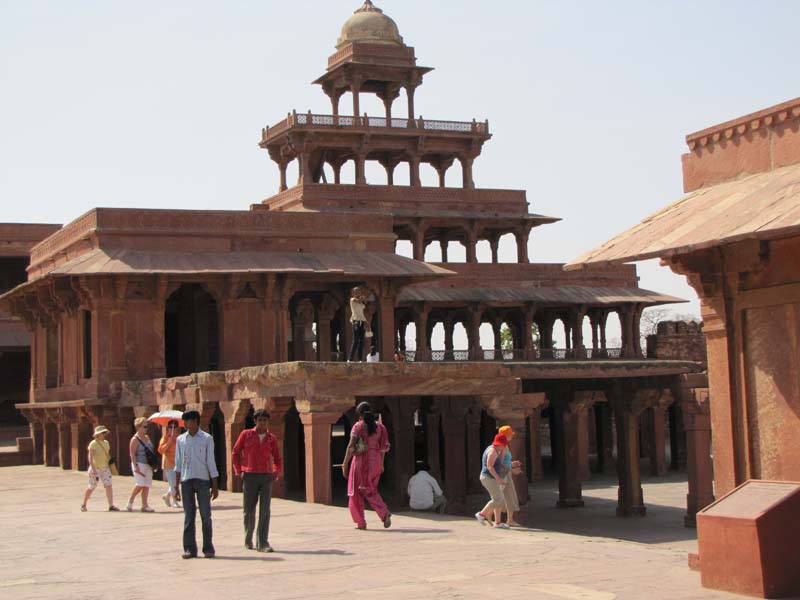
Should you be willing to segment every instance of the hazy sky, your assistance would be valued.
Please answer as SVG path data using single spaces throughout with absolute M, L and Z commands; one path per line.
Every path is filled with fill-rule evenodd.
M 530 255 L 534 262 L 568 261 L 682 195 L 680 162 L 685 134 L 800 95 L 795 71 L 800 3 L 793 1 L 668 1 L 595 2 L 383 0 L 377 4 L 395 19 L 407 44 L 415 46 L 420 64 L 436 68 L 417 92 L 416 109 L 423 117 L 456 120 L 489 119 L 493 137 L 474 166 L 477 186 L 527 190 L 532 212 L 561 217 L 563 222 L 533 230 Z M 291 110 L 330 113 L 328 98 L 311 81 L 323 73 L 343 23 L 360 4 L 359 0 L 259 1 L 155 1 L 0 0 L 0 222 L 68 222 L 94 206 L 244 209 L 276 192 L 279 171 L 258 146 L 261 127 L 278 122 Z M 694 293 L 677 277 L 651 263 L 640 267 L 643 287 L 694 299 Z M 379 102 L 362 100 L 362 112 L 379 113 Z M 696 313 L 696 303 L 677 310 Z M 403 97 L 396 107 L 405 115 Z

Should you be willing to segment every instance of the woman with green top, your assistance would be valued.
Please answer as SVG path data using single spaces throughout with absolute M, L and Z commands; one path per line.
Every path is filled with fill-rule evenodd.
M 88 501 L 98 484 L 102 482 L 106 493 L 109 511 L 120 511 L 113 503 L 112 476 L 110 462 L 111 458 L 110 445 L 106 438 L 109 432 L 107 428 L 101 425 L 96 427 L 93 436 L 93 440 L 88 447 L 88 467 L 89 485 L 85 492 L 81 511 L 86 513 Z

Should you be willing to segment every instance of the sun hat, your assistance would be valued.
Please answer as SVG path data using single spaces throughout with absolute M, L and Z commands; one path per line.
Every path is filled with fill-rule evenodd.
M 512 427 L 508 425 L 503 426 L 498 429 L 499 434 L 500 434 L 505 436 L 510 439 L 516 435 Z
M 499 434 L 497 434 L 494 439 L 492 445 L 499 446 L 507 446 L 508 444 L 508 439 L 505 435 Z
M 93 437 L 95 437 L 101 434 L 105 433 L 109 433 L 109 431 L 105 426 L 101 425 L 100 425 L 95 428 L 93 435 Z

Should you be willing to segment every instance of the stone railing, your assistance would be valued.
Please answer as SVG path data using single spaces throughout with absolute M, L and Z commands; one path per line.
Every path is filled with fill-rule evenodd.
M 547 361 L 570 360 L 613 360 L 622 358 L 622 348 L 610 348 L 594 351 L 590 348 L 585 350 L 583 358 L 576 358 L 576 352 L 572 349 L 532 349 L 532 355 L 529 359 L 524 349 L 515 348 L 498 350 L 490 349 L 481 349 L 479 361 L 491 362 L 496 361 Z M 470 360 L 470 350 L 433 350 L 429 351 L 430 357 L 423 362 L 461 362 Z M 422 362 L 416 351 L 405 351 L 403 354 L 405 362 Z M 345 362 L 347 357 L 345 353 L 337 352 L 331 355 L 331 362 Z M 395 357 L 381 358 L 381 362 L 391 362 Z
M 468 122 L 434 120 L 397 118 L 389 119 L 382 117 L 334 115 L 327 115 L 292 112 L 282 121 L 274 126 L 262 129 L 262 144 L 272 139 L 290 129 L 299 127 L 306 128 L 362 129 L 377 128 L 383 128 L 403 130 L 420 130 L 428 132 L 441 132 L 489 135 L 489 121 L 479 122 L 475 120 Z

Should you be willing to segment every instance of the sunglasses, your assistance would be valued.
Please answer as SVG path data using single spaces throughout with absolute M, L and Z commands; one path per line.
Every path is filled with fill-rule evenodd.
M 177 427 L 176 425 L 168 425 L 168 429 L 173 429 Z

